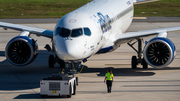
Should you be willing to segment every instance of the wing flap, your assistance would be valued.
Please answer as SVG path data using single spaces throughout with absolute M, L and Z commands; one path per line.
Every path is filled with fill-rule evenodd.
M 32 27 L 25 26 L 16 24 L 1 22 L 0 23 L 0 27 L 7 28 L 20 31 L 27 31 L 31 33 L 31 34 L 35 34 L 39 36 L 45 36 L 43 37 L 53 38 L 53 33 L 54 31 L 44 29 Z

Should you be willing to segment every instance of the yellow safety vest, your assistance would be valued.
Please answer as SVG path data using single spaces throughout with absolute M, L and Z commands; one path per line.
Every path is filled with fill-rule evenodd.
M 109 72 L 105 74 L 106 80 L 108 80 L 112 81 L 113 74 L 110 74 Z

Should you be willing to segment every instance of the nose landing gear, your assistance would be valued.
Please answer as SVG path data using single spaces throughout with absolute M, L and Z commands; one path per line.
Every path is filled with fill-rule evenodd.
M 55 63 L 58 63 L 60 66 L 60 68 L 64 68 L 65 66 L 65 62 L 57 57 L 58 56 L 54 57 L 54 55 L 50 55 L 49 58 L 49 68 L 53 68 Z

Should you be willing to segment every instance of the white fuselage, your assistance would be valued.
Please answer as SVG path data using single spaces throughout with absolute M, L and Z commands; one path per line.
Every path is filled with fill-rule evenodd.
M 55 28 L 53 40 L 55 50 L 56 54 L 58 57 L 66 62 L 73 61 L 73 62 L 77 61 L 81 61 L 95 54 L 102 53 L 104 53 L 112 51 L 118 48 L 119 47 L 114 45 L 114 41 L 116 40 L 116 35 L 123 34 L 131 24 L 133 17 L 133 2 L 130 0 L 95 0 L 69 13 L 59 20 Z

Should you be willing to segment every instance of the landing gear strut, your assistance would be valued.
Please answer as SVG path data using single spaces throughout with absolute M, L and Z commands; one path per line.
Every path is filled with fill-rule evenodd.
M 57 57 L 58 56 L 54 57 L 54 55 L 50 55 L 49 58 L 49 68 L 53 68 L 55 63 L 58 63 L 60 66 L 60 68 L 65 68 L 66 63 L 62 60 Z M 75 75 L 77 72 L 77 68 L 81 66 L 81 62 L 77 63 L 68 63 L 68 68 L 70 68 L 70 73 L 74 78 L 75 76 Z M 76 77 L 76 81 L 75 84 L 78 85 L 78 77 Z
M 71 69 L 70 68 L 70 72 L 74 78 L 75 76 L 76 72 L 77 74 L 77 69 L 80 65 L 81 67 L 81 62 L 77 63 L 68 63 L 68 65 L 69 65 Z M 75 83 L 77 87 L 78 85 L 78 77 L 76 75 L 76 83 Z
M 51 55 L 49 57 L 49 68 L 53 68 L 54 66 L 54 57 L 55 56 Z
M 60 66 L 60 68 L 65 68 L 65 62 L 62 60 L 58 58 L 56 59 L 58 59 L 58 63 Z
M 49 68 L 53 68 L 55 63 L 58 63 L 60 66 L 60 68 L 64 68 L 65 66 L 65 62 L 57 57 L 58 56 L 54 57 L 54 55 L 50 55 L 49 58 Z
M 81 63 L 68 63 L 68 64 L 70 67 L 70 72 L 73 76 L 74 78 L 76 73 L 77 73 L 77 69 L 80 65 L 81 67 Z
M 132 56 L 132 60 L 131 63 L 132 69 L 136 69 L 138 64 L 139 64 L 143 65 L 143 69 L 147 69 L 148 67 L 148 65 L 144 59 L 143 57 L 142 59 L 142 39 L 137 39 L 137 41 L 132 43 L 130 43 L 132 42 L 126 43 L 137 52 L 137 58 L 136 56 Z M 137 43 L 138 41 L 138 50 L 133 47 L 134 44 Z

